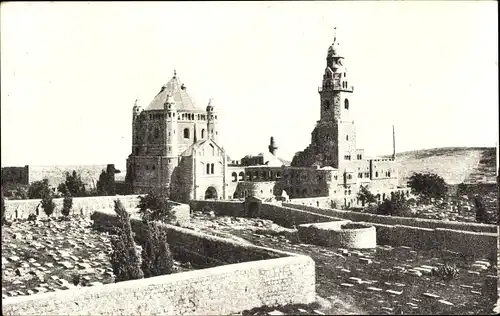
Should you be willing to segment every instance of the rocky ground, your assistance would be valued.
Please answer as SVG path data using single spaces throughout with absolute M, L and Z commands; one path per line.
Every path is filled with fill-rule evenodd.
M 219 235 L 230 234 L 254 244 L 311 256 L 316 263 L 317 283 L 317 294 L 324 299 L 320 307 L 296 306 L 288 306 L 277 308 L 262 308 L 243 312 L 244 315 L 341 314 L 490 314 L 496 301 L 496 268 L 493 263 L 483 258 L 470 259 L 461 257 L 458 253 L 439 253 L 431 251 L 415 251 L 406 247 L 379 246 L 375 249 L 362 251 L 318 246 L 291 242 L 285 236 L 289 230 L 278 226 L 267 220 L 224 217 L 217 217 L 212 214 L 195 213 L 189 227 L 206 233 Z M 444 264 L 446 262 L 453 263 L 460 269 L 457 279 L 447 282 L 432 276 L 432 269 Z
M 2 298 L 15 296 L 28 295 L 41 292 L 49 292 L 74 288 L 73 279 L 76 274 L 81 279 L 77 286 L 93 286 L 115 282 L 110 261 L 111 245 L 109 235 L 92 230 L 90 219 L 74 217 L 69 221 L 54 220 L 50 222 L 44 221 L 15 221 L 9 226 L 2 226 Z M 175 266 L 178 272 L 187 271 L 188 267 L 175 262 Z

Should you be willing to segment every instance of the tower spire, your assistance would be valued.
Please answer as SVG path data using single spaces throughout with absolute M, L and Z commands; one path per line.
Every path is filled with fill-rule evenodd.
M 394 125 L 392 126 L 393 128 L 393 153 L 392 158 L 395 159 L 396 157 L 395 141 L 395 132 Z
M 337 29 L 336 31 L 337 27 L 335 25 L 334 30 L 334 42 L 336 42 L 336 41 Z
M 174 76 L 175 78 L 177 74 L 175 68 L 174 71 Z

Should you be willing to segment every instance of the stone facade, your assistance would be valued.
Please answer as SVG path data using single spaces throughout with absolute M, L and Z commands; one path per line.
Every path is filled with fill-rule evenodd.
M 226 157 L 225 151 L 218 145 L 219 132 L 217 124 L 218 116 L 211 99 L 205 110 L 199 109 L 188 94 L 186 86 L 182 83 L 174 71 L 174 76 L 161 89 L 150 104 L 144 109 L 136 103 L 133 108 L 132 137 L 132 151 L 127 160 L 127 172 L 126 181 L 131 184 L 134 192 L 139 193 L 146 193 L 153 191 L 169 194 L 171 199 L 182 201 L 202 197 L 220 199 L 226 197 L 225 191 Z

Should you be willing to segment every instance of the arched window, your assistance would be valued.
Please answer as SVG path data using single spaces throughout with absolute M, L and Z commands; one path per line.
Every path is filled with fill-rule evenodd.
M 233 172 L 232 175 L 232 182 L 236 182 L 237 180 L 237 176 L 236 172 Z
M 270 170 L 269 177 L 272 181 L 274 173 L 271 171 Z
M 276 179 L 281 179 L 281 174 L 282 173 L 278 172 L 276 174 Z
M 266 173 L 267 172 L 263 171 L 261 173 L 261 179 L 266 179 Z
M 201 135 L 202 140 L 205 136 L 205 129 L 202 129 L 201 134 Z
M 210 174 L 210 164 L 206 164 L 206 174 Z
M 254 171 L 253 177 L 256 181 L 258 178 L 258 172 L 256 171 Z
M 349 139 L 348 135 L 346 135 L 346 141 L 350 140 Z
M 189 128 L 185 128 L 184 131 L 184 138 L 189 139 L 190 137 L 190 132 Z
M 349 107 L 349 100 L 347 99 L 344 100 L 344 105 L 345 109 L 347 109 L 348 111 Z
M 246 172 L 246 179 L 251 181 L 253 177 L 252 178 L 252 173 L 250 172 Z
M 211 166 L 211 174 L 214 174 L 214 163 L 212 163 Z
M 244 181 L 245 179 L 244 173 L 242 172 L 240 172 L 239 175 L 239 181 Z
M 378 170 L 375 174 L 375 177 L 378 177 Z

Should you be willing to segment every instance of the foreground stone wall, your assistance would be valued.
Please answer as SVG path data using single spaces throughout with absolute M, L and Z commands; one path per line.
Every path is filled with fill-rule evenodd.
M 226 262 L 239 262 L 255 258 L 259 261 L 245 262 L 145 279 L 122 282 L 114 284 L 4 299 L 2 303 L 3 315 L 186 315 L 226 315 L 265 305 L 269 306 L 302 303 L 307 304 L 315 301 L 315 262 L 309 257 L 251 245 L 245 245 L 229 240 L 170 225 L 160 224 L 161 228 L 167 230 L 169 241 L 174 252 L 185 251 L 188 256 L 209 257 L 222 264 Z M 104 228 L 108 225 L 112 225 L 116 218 L 111 212 L 96 212 L 93 218 L 98 227 Z M 136 218 L 132 218 L 132 226 L 137 238 L 141 238 L 141 222 Z
M 378 215 L 358 212 L 338 210 L 336 209 L 316 207 L 304 205 L 288 203 L 283 203 L 284 206 L 303 210 L 319 214 L 355 221 L 361 221 L 389 225 L 402 225 L 433 229 L 438 228 L 442 228 L 465 231 L 492 233 L 496 233 L 497 229 L 496 225 L 483 224 L 475 223 L 457 222 L 414 218 Z
M 283 258 L 236 264 L 170 275 L 117 283 L 108 285 L 4 299 L 2 305 L 3 315 L 225 315 L 264 305 L 295 303 L 311 303 L 315 300 L 314 263 L 309 257 L 301 256 Z

